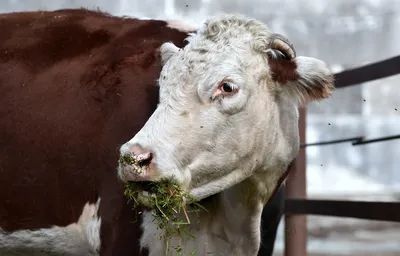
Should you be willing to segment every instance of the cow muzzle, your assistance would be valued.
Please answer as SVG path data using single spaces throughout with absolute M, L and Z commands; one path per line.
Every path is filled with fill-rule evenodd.
M 123 151 L 121 149 L 121 153 L 119 161 L 118 174 L 122 181 L 149 181 L 154 180 L 155 176 L 155 166 L 154 162 L 155 160 L 155 156 L 154 152 L 144 149 L 140 144 L 135 144 L 127 147 L 126 146 L 127 150 Z

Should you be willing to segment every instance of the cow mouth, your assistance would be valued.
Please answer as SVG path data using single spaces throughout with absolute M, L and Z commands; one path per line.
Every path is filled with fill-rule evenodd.
M 157 197 L 156 193 L 156 182 L 150 181 L 128 181 L 126 182 L 125 183 L 125 187 L 124 194 L 128 199 L 130 201 L 134 202 L 135 207 L 136 206 L 141 206 L 150 209 L 154 208 L 154 204 L 153 201 L 155 200 L 153 199 Z
M 137 205 L 145 206 L 147 208 L 151 208 L 153 209 L 161 207 L 159 206 L 166 207 L 169 205 L 176 210 L 184 205 L 189 204 L 196 203 L 197 200 L 194 199 L 187 190 L 183 188 L 176 180 L 169 178 L 165 178 L 157 181 L 129 181 L 125 183 L 125 189 L 124 193 L 127 198 L 132 201 Z
M 172 178 L 164 178 L 157 181 L 134 182 L 130 181 L 125 184 L 125 194 L 128 198 L 130 200 L 134 201 L 134 208 L 139 207 L 147 211 L 150 211 L 157 229 L 165 230 L 164 238 L 169 239 L 172 237 L 181 237 L 182 235 L 189 234 L 187 231 L 184 231 L 186 225 L 191 224 L 188 211 L 193 212 L 206 209 L 190 196 L 187 190 L 183 189 L 179 182 Z
M 150 193 L 154 190 L 155 182 L 149 181 L 135 181 L 137 182 L 132 181 L 128 181 L 129 184 L 134 186 L 139 190 L 144 191 Z M 132 184 L 133 183 L 135 184 Z

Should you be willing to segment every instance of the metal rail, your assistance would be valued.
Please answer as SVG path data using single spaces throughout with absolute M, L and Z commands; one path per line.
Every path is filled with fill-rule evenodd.
M 312 146 L 316 146 L 329 145 L 347 142 L 352 142 L 352 146 L 361 145 L 372 143 L 386 141 L 397 139 L 400 139 L 400 135 L 394 135 L 392 136 L 388 136 L 376 138 L 374 139 L 366 140 L 364 136 L 353 137 L 342 139 L 333 140 L 320 142 L 301 144 L 299 148 L 303 148 Z
M 321 215 L 325 216 L 348 217 L 362 219 L 386 221 L 400 222 L 400 204 L 397 202 L 377 202 L 355 201 L 327 200 L 295 199 L 287 199 L 285 202 L 285 214 L 291 215 L 294 214 Z
M 335 88 L 341 88 L 359 84 L 362 83 L 384 78 L 394 75 L 400 74 L 400 55 L 392 58 L 371 64 L 348 70 L 335 74 Z
M 352 143 L 353 146 L 360 145 L 362 145 L 372 143 L 386 141 L 397 139 L 400 139 L 400 135 L 396 135 L 394 136 L 390 136 L 382 137 L 374 139 L 358 141 Z
M 303 148 L 311 146 L 331 145 L 334 144 L 335 144 L 347 142 L 358 142 L 364 140 L 364 137 L 362 136 L 358 136 L 360 137 L 354 137 L 343 139 L 333 140 L 329 141 L 319 142 L 311 143 L 301 144 L 300 147 Z

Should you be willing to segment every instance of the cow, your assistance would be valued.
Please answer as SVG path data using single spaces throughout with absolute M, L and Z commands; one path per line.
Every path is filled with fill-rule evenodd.
M 124 195 L 124 183 L 117 174 L 117 169 L 121 146 L 142 128 L 156 109 L 158 104 L 159 91 L 158 80 L 162 66 L 160 47 L 167 41 L 182 49 L 189 43 L 185 40 L 189 34 L 198 31 L 182 24 L 160 20 L 143 20 L 126 17 L 116 17 L 103 12 L 84 9 L 62 9 L 64 10 L 21 12 L 0 14 L 0 188 L 0 256 L 27 255 L 77 255 L 81 256 L 98 255 L 107 256 L 157 255 L 149 246 L 143 245 L 142 215 L 140 206 L 133 212 L 133 204 Z M 258 255 L 270 255 L 275 237 L 277 225 L 282 214 L 283 195 L 279 192 L 270 205 L 265 207 L 263 220 L 256 216 L 253 228 L 261 228 L 263 239 L 260 243 L 258 232 L 254 233 L 254 241 L 262 245 Z M 298 86 L 294 80 L 289 82 L 293 88 L 292 92 L 306 90 L 310 95 L 317 91 L 316 98 L 326 91 L 318 79 L 325 79 L 321 72 L 327 72 L 312 59 L 297 60 L 299 78 L 288 72 L 301 84 L 308 78 L 309 90 Z M 293 140 L 288 148 L 297 148 L 296 129 L 296 112 L 289 105 L 288 110 L 290 123 L 288 128 L 293 129 Z M 296 65 L 295 59 L 288 62 L 275 59 L 275 72 L 286 66 Z M 293 151 L 275 174 L 279 174 L 297 151 Z M 258 246 L 253 243 L 250 255 L 255 255 Z M 243 230 L 236 230 L 237 235 L 249 235 Z M 281 79 L 282 75 L 277 73 L 276 79 Z M 270 54 L 278 54 L 277 49 Z

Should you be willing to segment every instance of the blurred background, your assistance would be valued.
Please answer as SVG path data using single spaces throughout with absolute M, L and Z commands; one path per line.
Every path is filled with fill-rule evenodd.
M 97 8 L 115 15 L 125 15 L 143 18 L 178 19 L 194 24 L 199 24 L 208 16 L 224 12 L 237 12 L 262 20 L 275 32 L 285 34 L 294 44 L 298 54 L 319 58 L 327 62 L 331 69 L 336 72 L 383 60 L 400 54 L 400 35 L 395 28 L 400 26 L 400 0 L 334 0 L 330 1 L 308 0 L 148 0 L 0 0 L 0 12 L 6 12 L 86 7 L 92 9 Z M 310 198 L 362 200 L 398 201 L 400 197 L 400 139 L 354 147 L 349 143 L 307 148 L 307 190 Z M 307 119 L 307 143 L 365 135 L 367 139 L 400 134 L 400 75 L 337 90 L 331 99 L 309 105 Z M 388 222 L 365 221 L 348 218 L 339 218 L 308 216 L 309 241 L 308 246 L 309 255 L 364 255 L 389 256 L 400 255 L 400 225 Z M 274 255 L 281 255 L 283 251 L 283 221 L 280 226 Z M 286 232 L 296 232 L 294 228 Z

